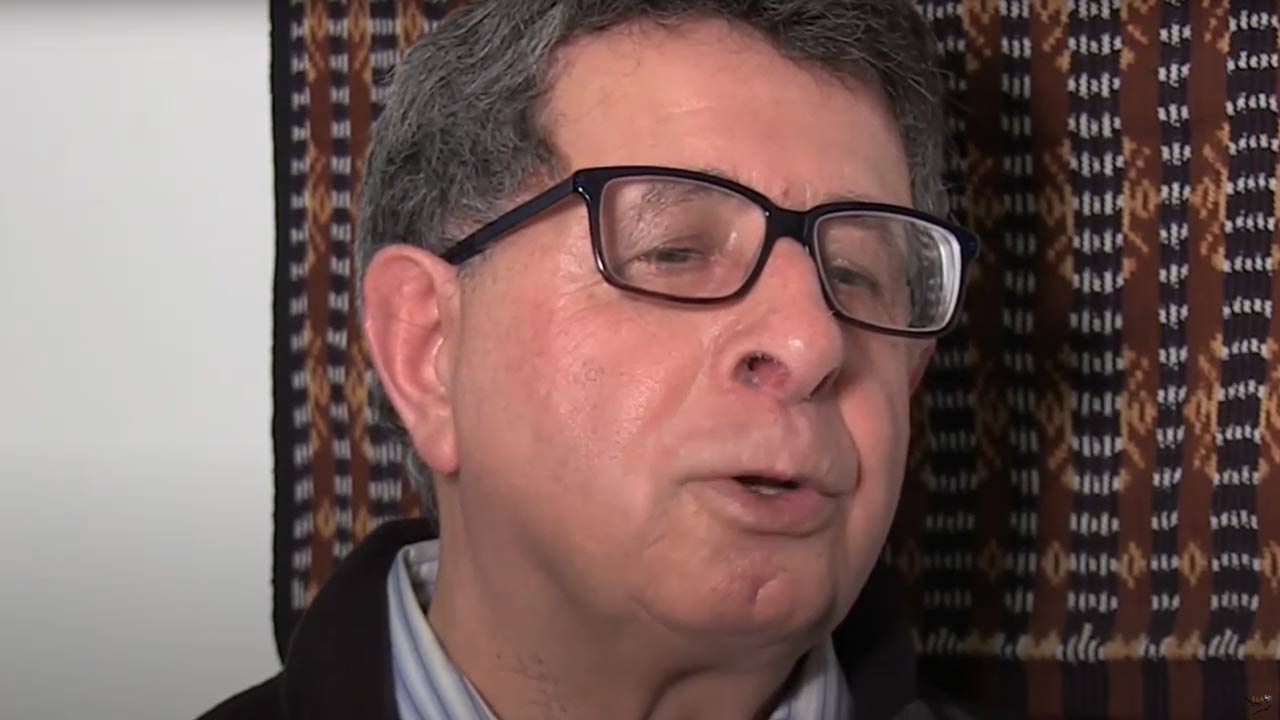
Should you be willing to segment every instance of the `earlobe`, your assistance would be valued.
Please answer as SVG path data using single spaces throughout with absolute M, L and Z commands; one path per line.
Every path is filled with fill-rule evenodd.
M 402 244 L 381 249 L 369 264 L 362 281 L 363 330 L 378 377 L 390 401 L 422 459 L 438 474 L 451 474 L 457 471 L 458 460 L 450 382 L 452 355 L 455 345 L 460 307 L 456 269 L 431 253 Z

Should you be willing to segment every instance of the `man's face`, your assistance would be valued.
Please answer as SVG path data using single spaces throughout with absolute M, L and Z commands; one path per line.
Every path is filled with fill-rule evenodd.
M 908 400 L 928 345 L 857 330 L 837 322 L 823 300 L 813 261 L 793 238 L 780 240 L 753 291 L 735 302 L 701 308 L 646 299 L 606 285 L 593 263 L 585 204 L 571 199 L 497 244 L 464 292 L 449 385 L 460 475 L 437 481 L 444 524 L 464 529 L 474 557 L 497 558 L 513 572 L 539 572 L 581 607 L 602 617 L 648 619 L 684 635 L 748 637 L 772 642 L 827 632 L 851 605 L 883 544 L 899 495 L 908 440 Z M 546 115 L 552 141 L 568 167 L 641 164 L 716 171 L 755 188 L 785 207 L 800 209 L 831 200 L 856 198 L 910 205 L 910 179 L 898 132 L 880 91 L 839 81 L 785 59 L 763 41 L 721 22 L 699 20 L 674 29 L 635 25 L 578 41 L 563 51 Z M 737 479 L 750 476 L 792 477 L 799 489 L 762 495 Z

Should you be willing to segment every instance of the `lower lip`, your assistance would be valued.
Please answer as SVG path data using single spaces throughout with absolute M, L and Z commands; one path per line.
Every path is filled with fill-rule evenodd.
M 810 488 L 801 487 L 768 495 L 756 493 L 734 479 L 713 479 L 703 483 L 719 512 L 724 516 L 749 531 L 761 533 L 800 536 L 813 533 L 828 523 L 835 507 L 835 500 Z

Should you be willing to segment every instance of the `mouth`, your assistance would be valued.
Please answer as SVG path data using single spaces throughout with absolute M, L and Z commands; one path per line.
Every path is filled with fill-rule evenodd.
M 759 495 L 770 496 L 782 494 L 800 489 L 801 484 L 795 480 L 783 478 L 778 478 L 756 475 L 733 476 L 733 480 L 747 490 Z
M 803 478 L 781 477 L 751 474 L 726 476 L 699 484 L 700 492 L 717 514 L 739 527 L 754 533 L 794 536 L 808 536 L 827 526 L 835 515 L 840 503 L 836 498 L 821 493 Z

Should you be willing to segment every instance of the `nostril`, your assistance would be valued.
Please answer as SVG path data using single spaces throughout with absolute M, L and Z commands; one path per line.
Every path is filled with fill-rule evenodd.
M 761 366 L 770 362 L 777 362 L 770 356 L 761 352 L 754 352 L 747 357 L 745 361 L 746 369 L 750 372 L 755 373 Z
M 826 393 L 839 382 L 840 368 L 833 368 L 810 387 L 803 387 L 797 384 L 800 380 L 800 376 L 793 376 L 789 365 L 775 356 L 763 351 L 754 351 L 741 356 L 735 371 L 736 381 L 744 386 L 762 389 L 789 396 L 794 395 L 796 399 L 812 400 Z
M 749 386 L 780 390 L 787 382 L 788 372 L 785 364 L 770 354 L 756 351 L 747 355 L 740 361 L 737 374 L 739 382 Z

